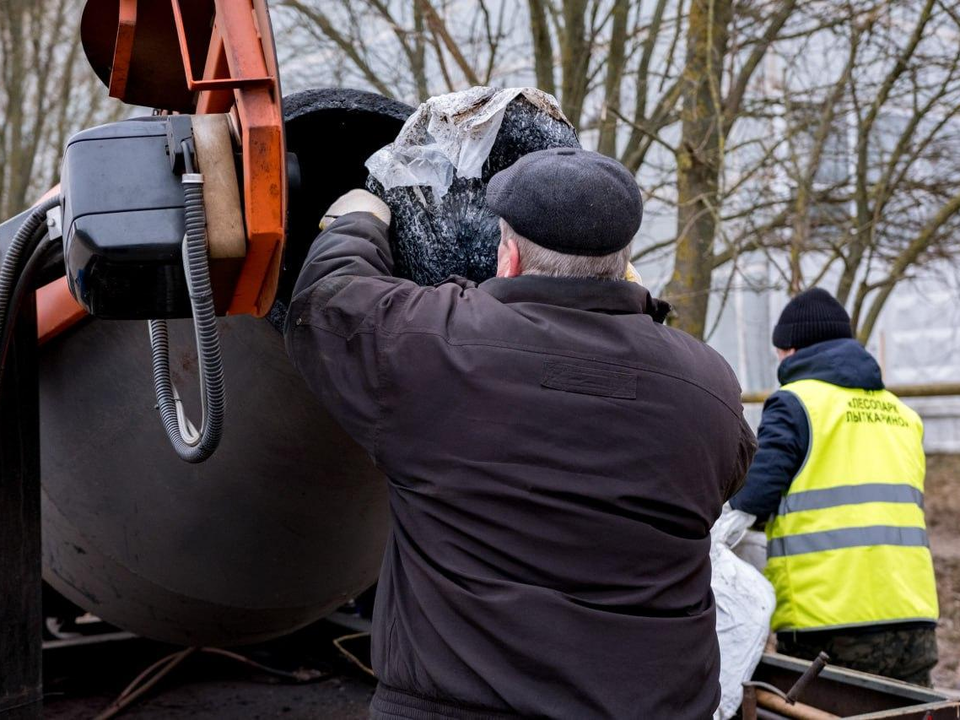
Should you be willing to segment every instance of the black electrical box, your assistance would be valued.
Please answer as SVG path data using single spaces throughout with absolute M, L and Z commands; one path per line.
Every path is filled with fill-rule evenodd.
M 109 319 L 149 319 L 190 317 L 191 310 L 182 262 L 182 242 L 184 234 L 184 194 L 179 175 L 172 172 L 167 149 L 167 123 L 161 118 L 118 122 L 83 131 L 70 138 L 63 157 L 61 176 L 61 195 L 64 199 L 63 218 L 64 259 L 69 286 L 75 298 L 93 316 Z

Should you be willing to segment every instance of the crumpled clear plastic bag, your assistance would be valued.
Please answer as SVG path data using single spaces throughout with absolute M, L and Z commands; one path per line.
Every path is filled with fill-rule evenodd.
M 423 285 L 435 284 L 454 274 L 479 282 L 494 276 L 496 268 L 496 248 L 499 241 L 498 218 L 486 207 L 486 186 L 492 176 L 532 151 L 558 147 L 580 147 L 575 132 L 553 97 L 533 88 L 497 89 L 478 87 L 429 99 L 408 119 L 395 141 L 372 155 L 366 164 L 370 173 L 366 188 L 389 204 L 393 217 L 390 240 L 395 262 L 395 273 Z
M 741 540 L 734 546 L 733 551 L 740 559 L 746 562 L 763 574 L 767 561 L 767 540 L 764 532 L 755 530 L 748 530 L 743 536 Z
M 478 86 L 467 90 L 433 97 L 422 104 L 407 121 L 395 141 L 373 154 L 365 164 L 370 174 L 386 191 L 398 187 L 429 186 L 436 200 L 440 200 L 450 188 L 454 178 L 479 178 L 499 133 L 507 107 L 516 98 L 521 97 L 546 115 L 569 125 L 554 97 L 535 88 L 518 88 L 500 89 Z
M 711 538 L 712 586 L 717 608 L 717 630 L 721 659 L 721 702 L 714 716 L 715 720 L 727 720 L 735 715 L 742 702 L 742 683 L 751 678 L 762 656 L 770 631 L 770 621 L 776 605 L 775 591 L 767 579 L 754 567 L 737 556 L 726 541 L 739 542 L 747 531 L 742 518 L 725 513 L 727 517 Z
M 711 543 L 722 543 L 731 548 L 737 546 L 749 529 L 756 521 L 756 516 L 733 508 L 728 501 L 723 506 L 721 514 L 711 529 Z

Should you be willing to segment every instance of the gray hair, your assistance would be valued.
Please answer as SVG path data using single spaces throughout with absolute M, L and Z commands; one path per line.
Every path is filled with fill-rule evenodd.
M 618 280 L 623 279 L 631 254 L 629 245 L 620 251 L 602 256 L 586 256 L 565 254 L 542 247 L 518 233 L 504 220 L 500 219 L 502 242 L 508 239 L 514 239 L 519 249 L 521 274 L 555 277 L 584 278 L 592 278 L 604 280 Z

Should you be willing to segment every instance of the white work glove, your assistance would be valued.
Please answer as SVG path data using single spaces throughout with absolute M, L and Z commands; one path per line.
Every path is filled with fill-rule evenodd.
M 728 502 L 724 504 L 721 514 L 711 529 L 711 542 L 716 543 L 721 543 L 732 549 L 742 540 L 747 531 L 756 522 L 756 516 L 739 510 L 733 509 Z
M 389 226 L 391 219 L 391 213 L 389 207 L 380 199 L 368 191 L 361 189 L 354 189 L 343 195 L 335 201 L 325 213 L 320 223 L 321 231 L 341 216 L 356 212 L 366 212 L 372 214 Z

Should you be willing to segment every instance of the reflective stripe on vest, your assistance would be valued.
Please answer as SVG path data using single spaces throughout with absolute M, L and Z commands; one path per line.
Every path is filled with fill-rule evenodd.
M 782 498 L 778 511 L 779 515 L 844 505 L 861 504 L 875 502 L 900 503 L 912 503 L 924 508 L 923 493 L 915 487 L 907 485 L 872 483 L 866 483 L 859 485 L 849 485 L 791 493 Z
M 777 607 L 772 620 L 773 630 L 820 629 L 938 618 L 938 610 L 932 564 L 923 514 L 923 486 L 925 463 L 922 446 L 922 425 L 918 415 L 889 392 L 844 388 L 815 380 L 803 380 L 782 387 L 799 399 L 808 417 L 810 442 L 807 458 L 782 499 L 776 514 L 767 525 L 769 561 L 765 573 L 777 592 Z
M 768 542 L 768 557 L 780 557 L 847 548 L 884 545 L 929 547 L 926 531 L 915 527 L 872 526 L 849 528 L 773 538 Z

